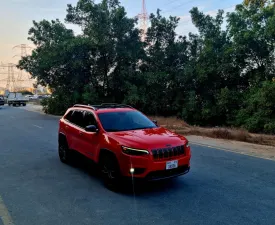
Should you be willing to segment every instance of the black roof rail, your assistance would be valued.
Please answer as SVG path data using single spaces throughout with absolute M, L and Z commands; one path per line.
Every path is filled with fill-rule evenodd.
M 133 110 L 133 107 L 125 104 L 111 103 L 102 103 L 99 107 L 105 108 L 103 107 L 116 108 L 122 107 L 127 108 L 132 108 Z
M 77 107 L 91 109 L 95 110 L 97 109 L 93 106 L 87 105 L 78 104 L 76 104 L 72 107 Z
M 77 107 L 91 109 L 95 110 L 95 111 L 99 109 L 110 108 L 130 108 L 135 109 L 131 106 L 123 104 L 111 103 L 103 103 L 100 105 L 88 105 L 76 104 L 72 107 Z

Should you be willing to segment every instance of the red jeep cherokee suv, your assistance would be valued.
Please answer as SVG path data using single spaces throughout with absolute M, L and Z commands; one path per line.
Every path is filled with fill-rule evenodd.
M 187 139 L 164 128 L 158 126 L 156 121 L 152 121 L 142 113 L 130 106 L 119 104 L 104 104 L 95 106 L 85 105 L 75 105 L 67 110 L 64 116 L 60 119 L 59 126 L 59 157 L 62 162 L 67 163 L 73 159 L 72 152 L 77 151 L 93 161 L 100 166 L 105 182 L 108 187 L 114 187 L 118 185 L 120 178 L 124 177 L 135 178 L 143 178 L 150 181 L 170 178 L 185 174 L 189 172 L 191 154 Z

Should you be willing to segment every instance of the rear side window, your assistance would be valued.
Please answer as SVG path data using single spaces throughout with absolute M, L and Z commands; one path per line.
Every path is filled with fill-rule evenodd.
M 74 110 L 71 116 L 71 118 L 70 122 L 80 127 L 84 128 L 83 111 Z
M 68 122 L 72 122 L 71 119 L 72 121 L 72 116 L 73 110 L 72 110 L 68 113 L 67 114 L 64 118 L 64 119 L 70 121 Z

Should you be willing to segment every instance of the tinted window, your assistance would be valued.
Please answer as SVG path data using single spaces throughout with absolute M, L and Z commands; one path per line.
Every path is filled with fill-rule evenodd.
M 70 111 L 64 118 L 69 121 L 71 122 L 72 118 L 72 115 L 73 111 Z
M 71 120 L 70 121 L 76 125 L 82 127 L 84 127 L 83 120 L 83 112 L 81 111 L 76 110 L 74 111 L 73 112 L 71 118 Z
M 97 124 L 94 116 L 92 113 L 86 111 L 84 115 L 84 119 L 83 123 L 84 127 L 91 125 L 95 125 Z
M 116 112 L 102 113 L 98 114 L 100 120 L 104 129 L 108 132 L 124 131 L 129 130 L 145 129 L 149 128 L 153 128 L 157 127 L 152 121 L 141 113 L 137 111 L 128 111 L 124 112 Z

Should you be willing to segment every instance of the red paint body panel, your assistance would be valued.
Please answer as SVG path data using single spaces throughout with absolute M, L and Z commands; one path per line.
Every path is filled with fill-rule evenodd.
M 124 176 L 128 177 L 133 176 L 129 173 L 131 168 L 141 168 L 145 171 L 139 174 L 134 174 L 134 177 L 141 178 L 145 178 L 150 173 L 156 171 L 166 171 L 166 162 L 174 160 L 178 160 L 178 166 L 186 166 L 190 167 L 191 151 L 186 138 L 162 127 L 158 127 L 149 129 L 134 130 L 117 132 L 106 132 L 103 127 L 98 117 L 99 114 L 104 113 L 116 112 L 137 111 L 131 108 L 105 109 L 94 110 L 80 107 L 79 108 L 73 107 L 75 108 L 70 108 L 60 120 L 59 125 L 59 133 L 65 135 L 70 149 L 75 150 L 96 162 L 98 162 L 101 149 L 107 149 L 111 151 L 115 154 L 119 164 L 121 173 Z M 97 133 L 90 133 L 66 120 L 65 117 L 71 110 L 76 110 L 76 109 L 92 113 L 96 119 L 99 130 Z M 184 146 L 185 151 L 183 155 L 171 155 L 170 157 L 162 159 L 154 159 L 152 150 L 157 149 L 162 149 L 167 148 L 167 144 L 169 147 Z M 141 156 L 132 156 L 125 154 L 122 150 L 122 146 L 138 149 L 147 150 L 150 154 Z

